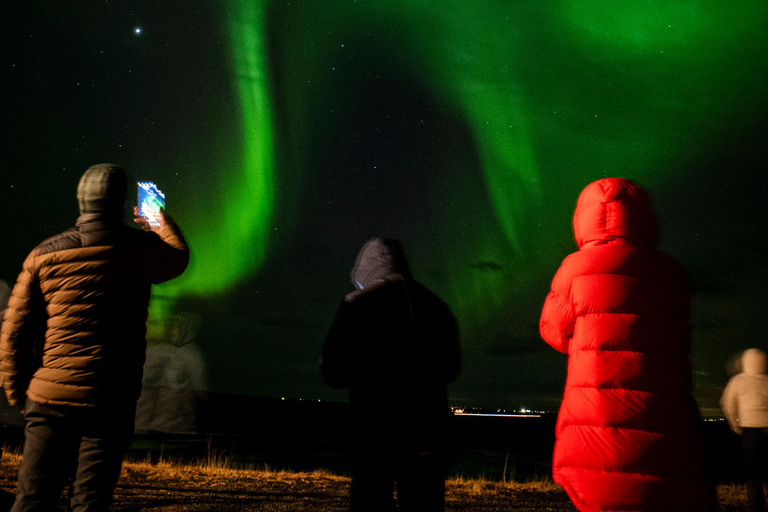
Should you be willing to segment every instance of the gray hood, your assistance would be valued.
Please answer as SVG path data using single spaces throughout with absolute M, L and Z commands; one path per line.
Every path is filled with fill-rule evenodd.
M 352 283 L 357 288 L 365 288 L 375 281 L 388 276 L 399 275 L 410 278 L 410 272 L 402 244 L 398 240 L 390 239 L 374 238 L 367 242 L 360 251 L 351 274 Z

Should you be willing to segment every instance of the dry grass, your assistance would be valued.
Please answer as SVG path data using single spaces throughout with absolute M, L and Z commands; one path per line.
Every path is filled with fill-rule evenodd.
M 129 461 L 123 465 L 121 480 L 144 480 L 150 482 L 163 482 L 172 481 L 181 486 L 192 485 L 203 488 L 213 488 L 225 486 L 247 487 L 249 483 L 261 485 L 273 483 L 283 483 L 298 484 L 311 481 L 318 485 L 349 482 L 347 477 L 336 475 L 323 470 L 317 470 L 310 472 L 293 472 L 284 470 L 256 469 L 240 469 L 227 466 L 216 466 L 207 461 L 189 464 L 180 464 L 163 461 L 156 463 Z
M 717 492 L 722 512 L 723 511 L 745 511 L 749 510 L 746 497 L 746 484 L 723 484 L 718 485 Z
M 143 477 L 151 479 L 174 480 L 181 483 L 195 483 L 216 481 L 239 482 L 256 481 L 293 481 L 305 479 L 334 481 L 339 483 L 349 479 L 322 469 L 317 469 L 310 472 L 297 472 L 282 470 L 273 470 L 265 465 L 260 466 L 236 464 L 221 452 L 209 451 L 205 458 L 190 462 L 162 458 L 158 461 L 128 459 L 123 466 L 121 478 Z
M 349 478 L 326 471 L 298 472 L 239 466 L 220 453 L 211 453 L 205 458 L 191 463 L 163 459 L 159 461 L 141 460 L 128 460 L 124 465 L 112 510 L 128 511 L 187 512 L 311 511 L 340 512 L 348 509 Z M 447 481 L 446 506 L 447 511 L 478 512 L 514 511 L 519 512 L 577 512 L 561 488 L 548 479 L 525 482 L 497 482 L 481 479 L 454 477 Z M 722 512 L 746 512 L 745 485 L 720 485 L 718 491 Z M 0 472 L 0 486 L 8 495 L 13 489 L 15 476 L 21 457 L 18 452 L 4 450 Z
M 481 479 L 476 479 L 460 477 L 455 477 L 447 480 L 447 488 L 452 492 L 469 495 L 478 494 L 485 494 L 489 493 L 496 494 L 512 491 L 526 490 L 546 493 L 560 490 L 560 486 L 556 484 L 550 479 L 533 480 L 526 482 L 516 482 L 512 481 L 504 482 L 498 482 Z

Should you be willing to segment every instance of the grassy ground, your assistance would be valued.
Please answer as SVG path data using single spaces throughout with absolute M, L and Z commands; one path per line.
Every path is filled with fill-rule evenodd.
M 164 461 L 157 463 L 135 461 L 126 463 L 116 491 L 112 511 L 190 512 L 270 512 L 274 511 L 333 512 L 347 510 L 349 478 L 322 471 L 303 473 L 250 469 L 233 469 L 225 458 L 213 457 L 193 465 L 179 465 Z M 452 479 L 447 483 L 447 511 L 478 512 L 506 511 L 529 512 L 575 512 L 576 510 L 560 487 L 550 481 L 519 483 L 511 482 L 503 483 L 478 480 Z M 9 511 L 20 455 L 4 452 L 0 469 L 0 512 Z M 718 490 L 722 510 L 728 512 L 747 511 L 744 486 L 719 486 Z M 63 499 L 59 510 L 67 510 Z

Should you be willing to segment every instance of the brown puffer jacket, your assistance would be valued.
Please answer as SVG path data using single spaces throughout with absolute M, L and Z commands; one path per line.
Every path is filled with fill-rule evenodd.
M 7 397 L 11 405 L 24 400 L 24 395 L 37 403 L 82 406 L 96 406 L 124 401 L 134 401 L 139 397 L 146 344 L 146 323 L 151 284 L 166 281 L 180 275 L 188 264 L 189 252 L 181 232 L 170 219 L 155 233 L 129 228 L 117 220 L 109 220 L 101 214 L 90 213 L 79 216 L 75 227 L 45 241 L 32 251 L 25 261 L 10 299 L 0 334 L 0 368 Z

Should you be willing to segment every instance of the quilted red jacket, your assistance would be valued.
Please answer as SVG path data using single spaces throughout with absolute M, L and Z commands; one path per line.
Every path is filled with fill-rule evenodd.
M 572 224 L 579 251 L 568 256 L 555 276 L 541 315 L 540 332 L 547 343 L 569 356 L 567 380 L 557 425 L 553 467 L 554 480 L 563 486 L 578 509 L 584 512 L 706 511 L 718 509 L 703 444 L 700 415 L 691 394 L 689 295 L 686 274 L 678 263 L 654 248 L 658 237 L 657 224 L 646 193 L 627 179 L 602 179 L 587 186 L 579 197 Z

